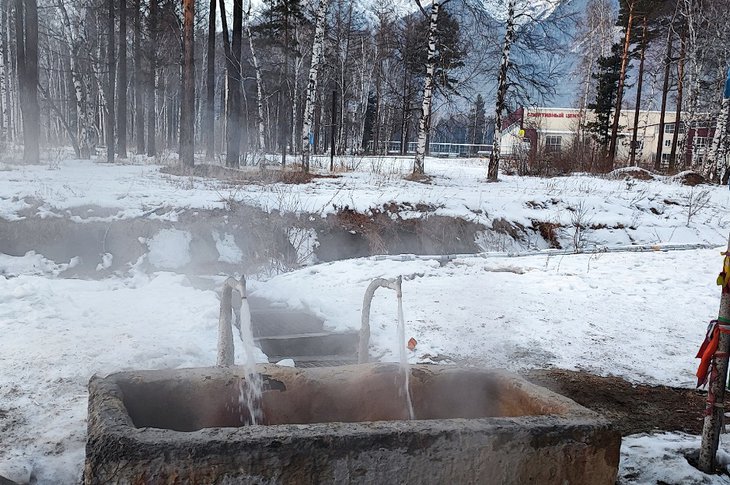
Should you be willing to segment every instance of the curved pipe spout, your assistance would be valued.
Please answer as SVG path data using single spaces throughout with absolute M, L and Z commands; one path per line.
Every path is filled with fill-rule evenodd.
M 402 275 L 397 278 L 391 279 L 377 278 L 370 283 L 365 293 L 363 303 L 361 318 L 361 326 L 359 339 L 358 356 L 358 363 L 368 363 L 369 357 L 370 323 L 369 323 L 371 303 L 375 292 L 378 288 L 383 287 L 393 289 L 399 298 L 402 296 Z

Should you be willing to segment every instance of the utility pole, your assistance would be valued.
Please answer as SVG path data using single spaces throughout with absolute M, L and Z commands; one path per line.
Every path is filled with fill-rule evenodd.
M 724 398 L 726 386 L 728 367 L 728 358 L 730 350 L 730 237 L 726 252 L 722 253 L 724 256 L 723 269 L 717 280 L 722 289 L 719 313 L 715 326 L 712 337 L 719 340 L 710 365 L 709 387 L 708 391 L 701 445 L 698 464 L 700 469 L 706 473 L 712 473 L 716 465 L 716 455 L 719 443 L 719 438 L 723 422 L 724 412 Z

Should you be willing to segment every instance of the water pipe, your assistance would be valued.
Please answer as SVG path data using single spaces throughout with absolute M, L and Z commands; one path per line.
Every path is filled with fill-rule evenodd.
M 247 298 L 245 277 L 243 275 L 239 281 L 230 276 L 225 280 L 222 291 L 220 305 L 217 352 L 217 366 L 230 366 L 234 365 L 234 348 L 232 328 L 233 323 L 232 321 L 233 313 L 236 312 L 237 322 L 237 327 L 240 329 L 239 311 L 235 310 L 232 304 L 233 290 L 235 289 L 240 296 L 241 300 Z
M 371 303 L 376 290 L 381 287 L 389 288 L 395 291 L 398 298 L 402 298 L 402 275 L 397 278 L 391 279 L 377 278 L 370 283 L 364 295 L 361 317 L 361 326 L 359 338 L 358 359 L 358 364 L 367 363 L 369 360 L 370 322 L 369 324 Z

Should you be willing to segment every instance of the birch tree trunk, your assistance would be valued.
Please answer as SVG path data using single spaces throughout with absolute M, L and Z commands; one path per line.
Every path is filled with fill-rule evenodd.
M 438 20 L 440 9 L 440 5 L 439 1 L 435 0 L 432 3 L 429 26 L 428 39 L 428 51 L 424 84 L 424 90 L 421 111 L 421 115 L 419 121 L 416 152 L 413 169 L 413 173 L 419 175 L 424 175 L 424 164 L 426 149 L 429 121 L 431 113 L 435 67 L 437 56 L 437 36 Z
M 9 104 L 7 96 L 10 92 L 9 80 L 10 74 L 10 69 L 8 63 L 7 32 L 11 29 L 8 23 L 7 6 L 4 4 L 0 6 L 0 62 L 2 62 L 2 78 L 0 78 L 0 141 L 7 139 L 5 134 L 10 132 L 10 128 L 9 123 L 6 131 L 5 119 L 7 114 L 10 113 Z
M 264 111 L 263 86 L 263 79 L 257 56 L 256 50 L 254 46 L 252 33 L 247 18 L 246 27 L 246 31 L 249 43 L 249 47 L 251 52 L 253 66 L 255 71 L 257 91 L 257 116 L 258 146 L 262 152 L 266 152 L 265 137 Z
M 10 67 L 8 55 L 8 34 L 10 29 L 7 12 L 10 3 L 0 6 L 0 58 L 2 62 L 2 91 L 0 91 L 0 96 L 2 96 L 2 108 L 0 111 L 0 139 L 6 140 L 10 139 L 11 128 L 10 87 Z
M 251 52 L 251 61 L 253 64 L 253 69 L 256 74 L 256 125 L 258 132 L 258 142 L 259 148 L 262 152 L 266 152 L 266 128 L 264 125 L 264 81 L 259 64 L 259 59 L 256 53 L 256 49 L 253 43 L 253 35 L 251 32 L 251 25 L 249 18 L 251 11 L 251 5 L 250 2 L 246 14 L 246 35 L 248 38 L 248 47 Z M 260 161 L 264 163 L 263 156 Z
M 179 149 L 180 162 L 185 166 L 190 167 L 194 166 L 194 121 L 195 99 L 195 73 L 194 50 L 194 18 L 195 0 L 182 0 L 183 6 L 183 56 L 182 83 L 181 87 L 182 95 L 180 110 Z
M 72 30 L 71 23 L 64 3 L 60 0 L 57 5 L 61 13 L 61 19 L 63 24 L 66 37 L 66 41 L 71 50 L 70 55 L 70 68 L 75 97 L 78 122 L 78 133 L 80 156 L 82 158 L 89 159 L 94 151 L 94 144 L 96 130 L 93 112 L 90 105 L 89 98 L 89 91 L 88 87 L 84 85 L 79 64 L 78 55 L 82 43 L 79 38 L 79 35 Z
M 720 112 L 717 120 L 714 134 L 708 157 L 703 167 L 703 174 L 707 179 L 720 182 L 721 176 L 722 175 L 719 164 L 723 163 L 722 172 L 728 169 L 724 165 L 726 156 L 728 119 L 730 118 L 730 98 L 723 98 Z
M 302 139 L 302 169 L 305 173 L 309 173 L 310 157 L 310 134 L 312 130 L 315 97 L 317 90 L 317 80 L 318 72 L 323 55 L 324 37 L 328 4 L 328 0 L 319 0 L 316 18 L 316 25 L 312 51 L 312 58 L 307 89 L 303 120 Z
M 509 0 L 505 35 L 502 52 L 502 56 L 498 78 L 497 93 L 495 111 L 495 123 L 493 144 L 493 148 L 489 164 L 487 177 L 489 181 L 496 182 L 498 178 L 502 131 L 502 115 L 506 105 L 507 76 L 510 63 L 509 59 L 511 47 L 515 38 L 515 0 Z

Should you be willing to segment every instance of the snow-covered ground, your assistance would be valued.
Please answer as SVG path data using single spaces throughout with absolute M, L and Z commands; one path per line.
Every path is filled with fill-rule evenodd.
M 72 214 L 74 220 L 108 220 L 146 216 L 176 220 L 176 210 L 183 208 L 226 208 L 232 199 L 268 210 L 306 212 L 323 216 L 345 206 L 362 213 L 390 202 L 436 207 L 427 214 L 461 217 L 491 227 L 494 220 L 503 219 L 529 228 L 534 221 L 557 223 L 564 227 L 557 235 L 563 246 L 572 246 L 576 236 L 581 247 L 663 243 L 691 243 L 724 244 L 730 224 L 730 193 L 725 186 L 684 187 L 666 177 L 645 181 L 578 176 L 551 178 L 502 176 L 499 184 L 485 183 L 485 160 L 427 158 L 426 169 L 433 183 L 421 183 L 404 180 L 402 175 L 410 172 L 412 161 L 408 159 L 343 157 L 338 162 L 338 178 L 319 178 L 308 184 L 261 184 L 241 185 L 193 177 L 180 177 L 159 173 L 160 166 L 148 164 L 112 165 L 71 160 L 60 162 L 51 169 L 45 165 L 31 167 L 0 165 L 0 217 L 9 221 L 28 216 L 29 211 L 40 218 Z M 87 216 L 83 208 L 99 206 L 110 210 L 107 217 Z M 522 241 L 521 247 L 546 248 L 546 243 L 540 237 Z M 515 250 L 507 239 L 500 244 L 492 240 L 489 249 Z M 400 211 L 400 217 L 418 217 L 422 213 Z M 328 164 L 328 160 L 315 159 L 315 163 Z M 706 196 L 706 201 L 698 206 L 697 200 Z M 576 235 L 575 226 L 585 227 Z
M 318 179 L 313 184 L 233 187 L 209 180 L 163 175 L 155 165 L 111 165 L 74 161 L 62 162 L 59 168 L 6 166 L 0 172 L 0 215 L 7 219 L 54 216 L 88 204 L 115 209 L 116 217 L 138 217 L 157 207 L 223 207 L 229 195 L 269 209 L 286 207 L 325 214 L 335 204 L 363 210 L 390 201 L 435 204 L 442 212 L 488 223 L 498 217 L 529 221 L 536 212 L 570 224 L 570 206 L 590 207 L 592 222 L 618 228 L 594 233 L 596 245 L 616 246 L 636 241 L 651 243 L 703 243 L 717 246 L 713 249 L 556 255 L 545 251 L 522 257 L 489 254 L 459 257 L 446 263 L 430 258 L 372 257 L 315 265 L 248 284 L 250 292 L 296 309 L 309 309 L 335 329 L 357 329 L 363 292 L 372 278 L 402 275 L 407 338 L 418 340 L 411 362 L 442 360 L 512 369 L 559 367 L 620 376 L 635 382 L 693 387 L 696 353 L 709 320 L 716 316 L 720 296 L 714 281 L 722 263 L 719 247 L 727 240 L 729 194 L 726 187 L 686 188 L 665 179 L 647 182 L 628 182 L 583 176 L 549 179 L 506 177 L 500 184 L 485 184 L 483 166 L 477 161 L 427 159 L 427 171 L 434 176 L 431 185 L 404 181 L 399 174 L 410 163 L 404 160 L 362 159 L 358 171 L 344 172 L 339 179 Z M 201 366 L 214 364 L 219 300 L 215 292 L 197 289 L 186 275 L 169 272 L 144 273 L 137 266 L 101 280 L 64 279 L 58 276 L 70 261 L 50 261 L 37 253 L 14 257 L 0 253 L 0 475 L 22 482 L 75 483 L 81 475 L 85 444 L 86 384 L 92 375 L 132 369 Z M 621 474 L 623 483 L 730 483 L 727 477 L 706 477 L 687 464 L 681 451 L 698 447 L 698 437 L 671 433 L 628 437 L 622 444 Z M 380 290 L 373 301 L 371 355 L 380 360 L 397 360 L 395 296 L 388 290 Z M 710 202 L 687 222 L 686 201 L 707 188 Z M 168 254 L 161 247 L 161 257 L 195 258 L 194 254 Z M 730 444 L 723 444 L 723 463 L 730 452 Z

